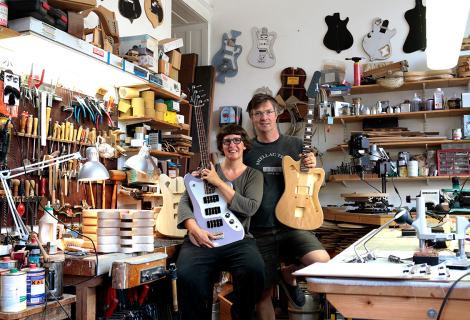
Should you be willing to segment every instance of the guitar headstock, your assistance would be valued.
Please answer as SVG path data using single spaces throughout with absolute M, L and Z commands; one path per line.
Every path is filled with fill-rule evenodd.
M 204 100 L 203 99 L 205 96 L 202 89 L 198 89 L 202 86 L 201 85 L 197 85 L 193 83 L 189 83 L 191 84 L 188 84 L 189 96 L 189 103 L 195 107 L 201 107 L 205 104 L 203 103 L 209 100 L 208 99 Z
M 320 71 L 316 71 L 313 76 L 311 82 L 307 91 L 307 96 L 310 98 L 315 99 L 318 94 L 320 93 L 319 82 L 321 77 L 321 73 Z

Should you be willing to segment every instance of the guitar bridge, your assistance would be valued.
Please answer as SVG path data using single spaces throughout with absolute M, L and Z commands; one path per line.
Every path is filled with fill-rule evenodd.
M 215 232 L 217 233 L 213 233 L 211 234 L 217 238 L 217 240 L 223 239 L 224 237 L 224 233 L 222 232 Z

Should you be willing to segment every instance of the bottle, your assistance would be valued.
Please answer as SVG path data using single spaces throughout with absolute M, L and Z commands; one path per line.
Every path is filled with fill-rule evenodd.
M 39 259 L 41 254 L 40 253 L 39 245 L 37 243 L 35 238 L 33 238 L 29 244 L 26 244 L 26 249 L 30 251 L 29 258 L 29 263 L 32 264 L 34 263 L 35 264 L 39 267 Z
M 421 100 L 417 95 L 417 93 L 415 93 L 415 95 L 413 99 L 411 100 L 410 105 L 410 112 L 413 112 L 420 111 Z
M 453 98 L 449 99 L 448 102 L 449 109 L 459 109 L 461 105 L 461 99 L 457 97 L 455 93 L 453 94 Z
M 441 88 L 437 88 L 437 89 L 434 93 L 433 98 L 434 96 L 434 110 L 443 110 L 444 108 L 444 94 Z
M 57 239 L 56 241 L 57 220 L 53 218 L 53 210 L 51 206 L 50 207 L 50 202 L 48 202 L 43 217 L 39 221 L 39 241 L 44 247 L 49 241 L 50 245 L 50 250 L 49 254 L 57 254 Z
M 444 219 L 443 218 L 444 223 L 443 227 L 444 231 L 444 233 L 449 234 L 451 233 L 452 227 L 452 218 L 449 217 L 449 215 L 448 213 Z

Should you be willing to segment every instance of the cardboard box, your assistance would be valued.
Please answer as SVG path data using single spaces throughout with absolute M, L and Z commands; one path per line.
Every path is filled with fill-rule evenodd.
M 169 59 L 169 61 L 175 69 L 180 70 L 181 66 L 181 54 L 179 49 L 175 49 L 166 53 L 168 55 Z
M 179 81 L 179 70 L 178 70 L 174 68 L 172 70 L 171 78 L 176 81 Z
M 168 62 L 170 62 L 169 59 L 168 55 L 167 55 L 161 50 L 159 50 L 158 59 L 160 59 L 164 60 Z
M 151 55 L 139 55 L 139 66 L 148 68 L 149 67 L 155 67 L 155 60 L 153 56 Z M 157 68 L 158 70 L 158 67 Z
M 167 106 L 167 110 L 173 110 L 179 112 L 180 110 L 180 103 L 176 101 L 170 100 L 165 101 L 164 102 Z
M 139 48 L 145 48 L 151 51 L 155 55 L 158 51 L 158 40 L 148 35 L 138 35 L 134 36 L 126 37 L 121 37 L 120 49 L 120 53 L 123 54 L 127 53 L 128 51 L 132 49 L 136 46 L 136 51 Z
M 179 97 L 181 94 L 181 84 L 178 82 L 163 74 L 160 73 L 155 75 L 155 77 L 160 79 L 162 82 L 162 87 L 163 89 L 172 93 Z
M 178 124 L 177 115 L 176 111 L 171 110 L 167 110 L 169 111 L 165 112 L 164 121 L 170 122 L 171 123 Z
M 171 77 L 172 69 L 172 67 L 170 63 L 166 61 L 159 59 L 158 62 L 158 73 L 164 74 L 168 76 L 169 77 Z
M 158 48 L 164 52 L 165 53 L 170 52 L 168 51 L 174 50 L 183 46 L 183 39 L 181 38 L 169 38 L 161 40 L 158 43 Z
M 128 184 L 149 183 L 151 184 L 158 183 L 159 176 L 157 170 L 150 170 L 145 174 L 139 172 L 135 170 L 128 170 L 127 172 L 126 170 L 127 178 L 127 182 Z
M 163 87 L 162 80 L 161 78 L 156 76 L 157 75 L 150 74 L 149 77 L 149 82 L 153 84 L 158 85 L 159 87 Z M 157 68 L 158 70 L 158 67 Z

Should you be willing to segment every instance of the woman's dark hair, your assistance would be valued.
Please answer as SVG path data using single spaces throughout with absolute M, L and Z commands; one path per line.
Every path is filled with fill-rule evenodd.
M 223 154 L 221 155 L 225 155 L 223 151 L 223 140 L 226 136 L 231 135 L 240 135 L 240 136 L 243 140 L 244 145 L 246 149 L 244 150 L 244 154 L 246 154 L 250 152 L 252 148 L 253 144 L 247 133 L 244 128 L 239 125 L 235 124 L 228 124 L 230 125 L 223 126 L 219 131 L 216 138 L 217 142 L 217 149 Z
M 268 101 L 270 101 L 277 115 L 279 110 L 278 111 L 279 106 L 278 102 L 271 96 L 267 94 L 262 93 L 258 93 L 257 95 L 256 93 L 248 104 L 246 111 L 249 115 L 250 119 L 252 115 L 251 111 L 261 105 L 267 102 Z

